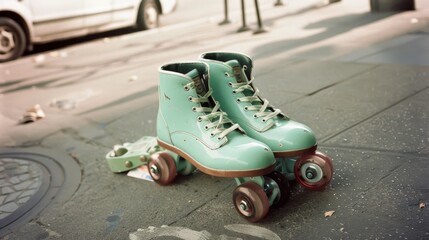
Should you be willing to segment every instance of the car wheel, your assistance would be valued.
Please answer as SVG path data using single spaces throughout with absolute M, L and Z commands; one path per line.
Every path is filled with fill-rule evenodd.
M 140 5 L 138 13 L 137 24 L 138 28 L 141 30 L 151 29 L 155 28 L 159 26 L 159 19 L 160 11 L 157 4 L 155 0 L 143 0 Z
M 20 25 L 12 19 L 4 17 L 0 17 L 0 62 L 4 62 L 12 60 L 19 58 L 23 54 L 26 47 L 26 42 L 27 42 L 24 31 Z

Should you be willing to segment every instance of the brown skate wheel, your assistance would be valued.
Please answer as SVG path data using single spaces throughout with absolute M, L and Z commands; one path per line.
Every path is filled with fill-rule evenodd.
M 149 172 L 151 176 L 155 182 L 161 185 L 166 185 L 172 182 L 174 179 L 176 175 L 176 167 L 175 162 L 171 156 L 168 153 L 164 152 L 157 152 L 159 153 L 152 154 L 150 158 L 151 158 L 149 164 L 148 163 Z
M 260 220 L 265 217 L 269 210 L 269 201 L 267 196 L 262 188 L 257 184 L 253 182 L 246 182 L 236 187 L 233 193 L 233 198 L 234 206 L 239 214 L 248 221 L 252 222 L 256 222 Z
M 297 181 L 304 187 L 311 190 L 321 190 L 325 188 L 329 183 L 332 179 L 333 175 L 333 164 L 331 159 L 327 156 L 319 152 L 315 152 L 314 154 L 306 154 L 296 161 L 294 168 L 294 173 Z
M 275 190 L 277 190 L 278 194 L 276 198 L 271 206 L 272 208 L 276 208 L 281 206 L 284 205 L 289 198 L 290 196 L 290 188 L 289 183 L 287 179 L 284 175 L 277 171 L 274 171 L 264 176 L 265 182 L 265 183 L 264 189 L 269 199 L 273 193 L 274 194 Z

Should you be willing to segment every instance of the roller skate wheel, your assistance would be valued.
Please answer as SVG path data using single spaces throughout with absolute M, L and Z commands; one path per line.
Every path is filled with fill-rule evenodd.
M 323 177 L 323 172 L 322 168 L 318 165 L 313 163 L 307 163 L 301 166 L 301 176 L 308 182 L 312 183 L 316 183 L 322 179 Z
M 294 168 L 294 173 L 297 181 L 304 187 L 311 190 L 321 190 L 327 186 L 332 179 L 333 173 L 333 164 L 331 159 L 327 156 L 319 152 L 315 152 L 314 154 L 308 154 L 304 155 L 296 161 Z
M 159 152 L 152 155 L 151 154 L 149 165 L 148 163 L 149 173 L 155 182 L 161 185 L 166 185 L 172 182 L 174 179 L 176 175 L 176 167 L 174 159 L 167 153 L 165 152 Z
M 276 192 L 277 192 L 277 195 L 272 204 L 271 207 L 274 208 L 284 205 L 289 198 L 290 194 L 290 188 L 289 183 L 285 176 L 279 172 L 277 171 L 273 171 L 273 172 L 264 176 L 265 182 L 264 186 L 264 190 L 266 194 L 269 199 L 273 196 L 270 196 Z
M 269 200 L 262 187 L 257 184 L 253 182 L 246 182 L 238 186 L 237 186 L 233 193 L 233 200 L 234 206 L 239 214 L 244 218 L 251 222 L 256 222 L 260 220 L 265 217 L 269 210 Z

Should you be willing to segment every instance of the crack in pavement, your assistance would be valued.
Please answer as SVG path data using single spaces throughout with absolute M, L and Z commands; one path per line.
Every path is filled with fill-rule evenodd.
M 411 94 L 405 97 L 400 99 L 392 104 L 372 114 L 371 114 L 365 118 L 356 122 L 345 128 L 327 136 L 319 140 L 319 142 L 326 142 L 343 133 L 359 125 L 372 119 L 378 115 L 407 100 L 412 97 L 417 95 L 429 89 L 429 86 L 425 87 L 425 88 L 418 90 Z

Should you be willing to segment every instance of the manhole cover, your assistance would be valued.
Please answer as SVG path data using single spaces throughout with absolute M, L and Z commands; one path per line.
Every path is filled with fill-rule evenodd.
M 63 202 L 70 198 L 77 189 L 80 183 L 81 175 L 80 167 L 76 161 L 69 156 L 61 154 L 46 149 L 34 148 L 27 148 L 25 149 L 0 149 L 0 237 L 10 233 L 24 224 L 32 220 L 55 199 L 55 202 Z
M 43 176 L 45 176 L 43 166 L 34 162 L 10 158 L 0 158 L 0 220 L 5 218 L 27 203 L 30 198 L 40 191 Z M 45 177 L 43 180 L 45 181 L 50 179 Z

